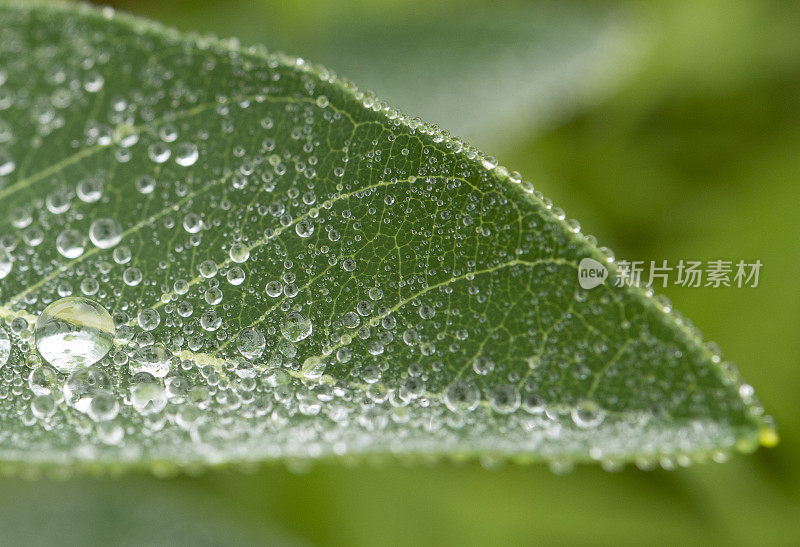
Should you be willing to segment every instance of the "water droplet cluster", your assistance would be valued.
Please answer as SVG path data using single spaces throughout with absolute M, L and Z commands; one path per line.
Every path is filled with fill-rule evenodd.
M 0 311 L 5 326 L 0 333 L 0 456 L 30 451 L 46 462 L 68 458 L 196 463 L 383 451 L 396 453 L 486 451 L 498 454 L 530 454 L 559 463 L 566 456 L 612 462 L 633 451 L 645 458 L 731 446 L 731 429 L 759 416 L 753 399 L 719 383 L 738 384 L 736 372 L 702 344 L 690 323 L 637 291 L 616 291 L 608 286 L 580 292 L 574 268 L 583 255 L 613 262 L 528 183 L 448 134 L 408 117 L 318 66 L 208 38 L 190 40 L 105 11 L 0 10 L 0 58 L 4 59 L 0 95 Z

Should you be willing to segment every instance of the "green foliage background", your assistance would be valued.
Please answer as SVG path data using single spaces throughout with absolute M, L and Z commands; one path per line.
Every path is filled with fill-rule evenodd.
M 800 351 L 797 344 L 800 313 L 800 189 L 800 6 L 793 2 L 712 0 L 651 3 L 569 4 L 592 24 L 605 24 L 595 10 L 609 8 L 634 22 L 634 34 L 601 91 L 553 117 L 518 115 L 531 125 L 506 132 L 489 124 L 473 124 L 469 139 L 530 180 L 621 258 L 632 260 L 761 260 L 764 264 L 758 289 L 668 289 L 663 292 L 739 367 L 777 421 L 782 444 L 726 463 L 673 471 L 628 469 L 612 474 L 593 467 L 578 468 L 568 476 L 556 476 L 543 466 L 484 468 L 475 463 L 408 467 L 387 463 L 346 468 L 325 464 L 302 470 L 270 466 L 251 473 L 214 472 L 195 477 L 159 479 L 144 475 L 29 482 L 13 477 L 0 481 L 0 529 L 7 542 L 24 539 L 42 543 L 247 543 L 296 540 L 313 544 L 422 544 L 641 543 L 709 542 L 715 544 L 800 543 L 800 436 Z M 444 33 L 460 13 L 484 14 L 491 23 L 493 4 L 386 0 L 271 2 L 266 0 L 190 1 L 125 0 L 112 5 L 179 28 L 232 36 L 321 62 L 411 112 L 438 122 L 436 113 L 415 112 L 403 100 L 412 101 L 425 58 L 435 64 L 436 50 L 415 58 L 416 66 L 386 72 L 376 69 L 385 50 L 387 67 L 402 61 L 402 49 L 387 46 L 384 36 L 404 35 L 413 44 L 415 28 Z M 531 4 L 503 5 L 504 14 L 531 13 Z M 409 74 L 409 87 L 382 80 L 399 71 Z M 445 40 L 443 47 L 465 48 L 470 36 Z M 538 67 L 521 65 L 509 82 Z M 464 117 L 482 115 L 471 108 Z

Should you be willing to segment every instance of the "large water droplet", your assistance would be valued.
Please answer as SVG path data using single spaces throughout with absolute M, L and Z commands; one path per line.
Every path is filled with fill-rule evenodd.
M 71 372 L 80 366 L 92 365 L 106 355 L 112 346 L 115 329 L 113 321 L 108 312 L 98 303 L 83 297 L 68 297 L 56 301 L 46 307 L 36 322 L 34 333 L 36 346 L 42 357 L 55 368 L 63 372 Z

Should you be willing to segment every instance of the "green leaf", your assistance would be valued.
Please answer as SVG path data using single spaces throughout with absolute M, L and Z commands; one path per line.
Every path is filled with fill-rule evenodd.
M 208 38 L 186 37 L 144 21 L 84 7 L 11 2 L 0 6 L 0 160 L 2 315 L 10 336 L 0 392 L 0 459 L 9 467 L 197 467 L 227 463 L 374 455 L 506 458 L 550 461 L 557 470 L 576 462 L 681 464 L 772 441 L 776 437 L 750 389 L 669 305 L 639 289 L 617 285 L 611 256 L 516 174 L 430 125 L 418 123 L 323 68 Z M 576 269 L 586 258 L 611 271 L 605 284 L 581 290 Z

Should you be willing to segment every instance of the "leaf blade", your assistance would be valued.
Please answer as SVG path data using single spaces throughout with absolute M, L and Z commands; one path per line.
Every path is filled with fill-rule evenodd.
M 40 362 L 30 341 L 30 328 L 47 303 L 71 291 L 99 301 L 116 316 L 118 347 L 101 363 L 121 410 L 108 421 L 60 398 L 62 376 L 48 393 L 8 398 L 2 419 L 10 425 L 0 442 L 2 460 L 69 465 L 213 465 L 229 462 L 374 454 L 515 457 L 556 463 L 648 461 L 690 455 L 698 459 L 733 448 L 752 450 L 768 427 L 756 399 L 739 396 L 739 375 L 702 344 L 698 332 L 640 289 L 605 285 L 586 291 L 578 285 L 577 266 L 586 257 L 606 265 L 609 259 L 529 185 L 477 151 L 399 113 L 325 70 L 290 58 L 240 50 L 212 39 L 186 38 L 137 19 L 44 4 L 26 9 L 0 3 L 0 23 L 8 30 L 3 58 L 21 56 L 4 68 L 11 99 L 0 120 L 12 120 L 13 133 L 2 146 L 16 163 L 0 187 L 14 262 L 3 282 L 1 314 L 12 330 L 12 381 L 23 385 Z M 70 229 L 86 235 L 97 218 L 113 218 L 121 228 L 121 243 L 111 248 L 90 245 L 72 259 L 59 252 L 56 235 Z M 163 344 L 173 356 L 166 379 L 137 376 L 143 347 Z M 238 349 L 240 334 L 254 327 L 264 336 L 266 351 L 249 363 Z M 102 181 L 102 198 L 85 200 L 78 185 Z M 50 397 L 58 408 L 45 417 L 33 415 L 41 397 Z M 30 149 L 45 161 L 39 169 L 26 173 Z M 144 381 L 152 398 L 137 406 L 135 390 Z M 158 313 L 157 326 L 145 330 L 141 312 Z M 47 237 L 35 244 L 36 228 Z M 45 70 L 27 70 L 33 60 Z

